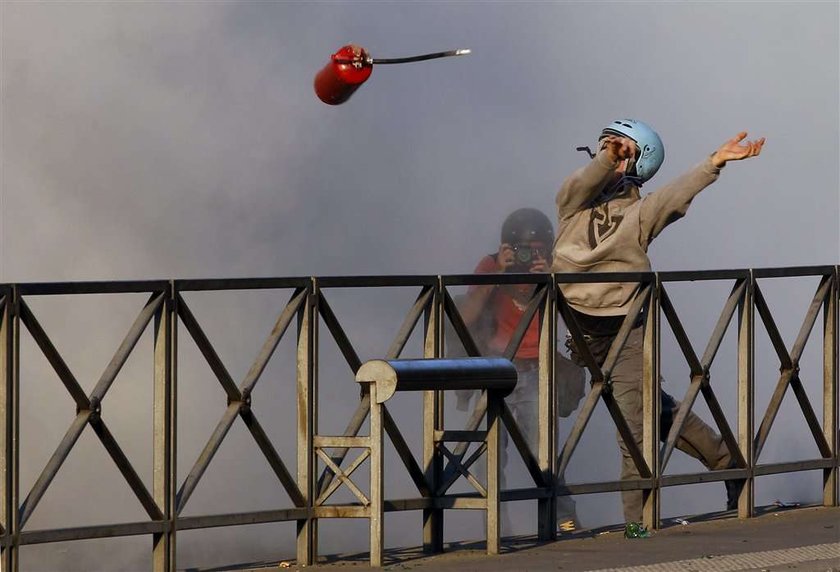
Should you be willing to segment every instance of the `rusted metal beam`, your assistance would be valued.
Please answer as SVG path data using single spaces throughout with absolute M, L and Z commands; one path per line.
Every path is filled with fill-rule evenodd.
M 738 306 L 737 377 L 738 421 L 738 449 L 744 462 L 742 466 L 751 471 L 755 465 L 754 440 L 755 407 L 754 358 L 754 314 L 753 291 L 755 281 L 751 273 Z M 751 473 L 742 482 L 738 500 L 738 518 L 753 518 L 755 508 L 754 504 L 755 480 Z
M 208 441 L 176 495 L 176 513 L 180 514 L 207 468 L 238 415 L 240 410 L 243 406 L 243 402 L 239 401 L 229 404 Z
M 298 310 L 297 325 L 296 369 L 296 417 L 297 439 L 297 484 L 307 508 L 310 512 L 319 493 L 316 481 L 316 463 L 314 451 L 313 437 L 317 432 L 317 374 L 316 365 L 318 361 L 318 328 L 317 309 L 318 297 L 317 282 L 313 279 L 308 288 L 305 304 Z M 311 566 L 317 559 L 317 523 L 310 517 L 312 513 L 308 512 L 296 520 L 296 550 L 297 562 L 304 566 Z
M 472 432 L 476 430 L 479 426 L 486 413 L 487 405 L 487 396 L 486 392 L 481 392 L 472 412 L 465 425 L 465 431 Z M 452 448 L 452 452 L 459 462 L 462 460 L 468 449 L 470 444 L 469 442 L 459 442 Z M 456 473 L 455 466 L 450 462 L 442 469 L 440 478 L 443 483 L 449 482 Z
M 137 317 L 111 360 L 89 396 L 91 402 L 101 401 L 125 363 L 134 348 L 148 325 L 162 306 L 166 298 L 166 292 L 153 294 Z
M 747 281 L 742 279 L 737 281 L 733 287 L 729 295 L 707 345 L 706 349 L 701 360 L 701 367 L 708 371 L 716 355 L 724 336 L 741 301 L 747 288 Z
M 823 310 L 823 384 L 823 432 L 831 454 L 835 461 L 834 465 L 823 470 L 823 505 L 828 506 L 837 506 L 840 501 L 840 455 L 838 451 L 838 437 L 840 433 L 840 424 L 838 424 L 838 352 L 838 301 L 840 301 L 840 266 L 834 268 L 831 291 L 824 301 Z
M 370 445 L 370 438 L 367 438 L 367 448 L 361 452 L 359 456 L 344 470 L 339 470 L 338 474 L 339 479 L 332 482 L 319 496 L 315 501 L 315 506 L 322 506 L 340 486 L 343 483 L 349 483 L 349 476 L 367 459 L 371 456 Z M 322 449 L 316 449 L 316 454 L 322 457 L 325 456 Z M 332 466 L 338 467 L 334 463 Z
M 509 360 L 513 360 L 532 321 L 539 309 L 545 303 L 547 288 L 545 285 L 538 285 L 523 313 L 502 355 Z
M 673 420 L 671 427 L 664 444 L 661 449 L 660 458 L 661 469 L 664 470 L 677 443 L 682 432 L 685 422 L 689 415 L 702 386 L 703 378 L 702 374 L 693 377 L 690 383 L 689 388 L 681 403 L 676 415 Z
M 369 288 L 394 287 L 433 286 L 437 284 L 438 277 L 433 275 L 380 275 L 376 276 L 330 276 L 317 278 L 319 288 Z
M 356 448 L 369 447 L 369 437 L 365 436 L 339 436 L 317 435 L 313 437 L 313 446 L 317 448 L 340 448 L 344 450 L 351 448 Z M 333 462 L 335 462 L 335 457 L 331 456 Z
M 280 314 L 251 367 L 240 385 L 241 393 L 245 399 L 251 394 L 262 373 L 270 360 L 276 348 L 307 296 L 307 291 L 303 289 L 298 289 L 294 293 L 285 308 Z
M 176 569 L 175 530 L 175 515 L 176 459 L 175 451 L 177 422 L 175 405 L 177 368 L 176 359 L 178 354 L 177 339 L 176 307 L 177 303 L 171 284 L 164 304 L 155 315 L 153 361 L 154 376 L 153 397 L 153 491 L 155 504 L 162 509 L 165 529 L 152 535 L 152 568 L 154 572 L 172 572 Z
M 731 454 L 732 460 L 737 466 L 742 467 L 747 465 L 734 434 L 718 401 L 713 389 L 705 379 L 701 386 L 701 390 L 710 412 L 721 435 L 721 437 Z
M 598 382 L 603 382 L 605 379 L 604 374 L 601 369 L 588 346 L 585 336 L 574 315 L 573 312 L 563 294 L 559 284 L 558 284 L 555 290 L 557 301 L 557 308 L 562 317 L 572 339 L 576 345 L 578 355 L 584 362 L 590 374 L 593 383 Z
M 647 478 L 652 476 L 652 472 L 646 461 L 638 443 L 636 441 L 629 426 L 622 413 L 618 404 L 612 395 L 612 391 L 602 391 L 601 396 L 618 430 L 620 436 L 625 444 L 638 472 L 642 478 Z
M 751 270 L 756 278 L 798 277 L 805 276 L 824 275 L 831 274 L 835 268 L 831 266 L 801 266 L 798 267 L 759 268 Z
M 593 494 L 611 492 L 619 492 L 625 490 L 650 490 L 655 486 L 653 477 L 645 479 L 625 479 L 613 481 L 599 482 L 580 484 L 566 484 L 559 488 L 565 493 L 571 495 Z
M 315 514 L 311 508 L 305 507 L 298 508 L 280 509 L 264 511 L 215 515 L 191 516 L 178 517 L 178 530 L 193 530 L 220 527 L 249 525 L 258 524 L 291 521 L 310 518 Z
M 319 313 L 353 373 L 355 375 L 362 363 L 345 332 L 323 294 L 323 292 L 319 292 L 318 309 Z
M 461 474 L 459 467 L 467 471 L 487 450 L 487 444 L 484 442 L 479 444 L 476 448 L 465 461 L 463 459 L 465 451 L 460 454 L 453 450 L 450 455 L 446 455 L 450 460 L 447 466 L 447 471 L 442 476 L 440 484 L 436 490 L 435 496 L 443 496 L 457 480 Z M 443 447 L 441 444 L 437 447 Z
M 149 281 L 97 281 L 73 282 L 24 283 L 14 285 L 20 296 L 70 295 L 85 294 L 110 294 L 133 293 L 160 292 L 165 291 L 169 286 L 169 282 L 161 280 L 153 280 Z
M 487 435 L 486 431 L 474 431 L 452 430 L 447 430 L 443 431 L 436 431 L 434 438 L 436 442 L 481 442 L 485 441 Z
M 823 306 L 826 297 L 831 291 L 832 282 L 829 276 L 823 276 L 816 292 L 810 304 L 797 337 L 790 351 L 790 357 L 794 364 L 798 364 L 805 346 Z
M 370 500 L 364 494 L 349 477 L 349 473 L 342 470 L 320 449 L 316 449 L 316 453 L 333 472 L 340 481 L 348 487 L 348 488 L 359 500 L 366 507 L 370 504 Z M 366 457 L 370 455 L 370 449 L 364 451 L 360 457 L 351 466 L 355 470 Z
M 805 471 L 823 469 L 829 469 L 836 466 L 836 459 L 813 459 L 811 460 L 805 460 L 789 462 L 770 463 L 758 465 L 754 468 L 754 474 L 757 476 Z
M 661 404 L 660 364 L 661 352 L 661 301 L 662 283 L 659 275 L 651 290 L 648 305 L 648 314 L 643 325 L 642 377 L 642 451 L 645 461 L 650 468 L 652 477 L 655 481 L 661 476 L 664 464 L 659 453 Z M 659 487 L 642 490 L 642 523 L 653 531 L 661 527 L 661 497 Z
M 90 417 L 93 413 L 89 410 L 82 410 L 77 414 L 62 440 L 33 486 L 29 494 L 20 506 L 19 513 L 19 527 L 22 529 L 65 460 L 87 424 Z
M 558 421 L 556 408 L 558 395 L 558 381 L 555 377 L 558 342 L 557 330 L 556 287 L 552 278 L 545 290 L 544 302 L 540 309 L 540 323 L 538 357 L 537 416 L 538 423 L 536 456 L 543 486 L 553 492 L 555 481 L 554 475 L 556 458 L 557 425 Z M 556 498 L 552 495 L 545 499 L 539 499 L 537 505 L 537 538 L 542 541 L 551 541 L 556 539 L 557 529 L 557 521 Z
M 242 398 L 240 392 L 233 379 L 204 332 L 185 300 L 178 293 L 177 298 L 177 313 L 181 323 L 185 326 L 187 330 L 226 393 L 229 401 L 238 401 Z
M 628 313 L 624 319 L 620 328 L 613 341 L 601 367 L 604 376 L 608 383 L 613 369 L 624 346 L 632 330 L 636 327 L 636 323 L 641 313 L 649 304 L 652 285 L 648 284 L 640 287 L 635 296 L 628 310 Z
M 153 522 L 124 523 L 94 526 L 25 531 L 21 532 L 18 541 L 20 545 L 30 545 L 48 543 L 133 536 L 164 533 L 167 527 L 167 523 L 163 521 Z
M 678 346 L 682 352 L 689 366 L 693 383 L 695 378 L 702 378 L 704 371 L 702 366 L 683 327 L 681 322 L 664 287 L 662 287 L 659 293 L 661 310 L 664 314 L 676 339 Z M 663 461 L 663 468 L 665 464 Z
M 432 300 L 434 293 L 431 286 L 424 286 L 406 317 L 389 349 L 387 350 L 385 359 L 397 359 L 401 354 L 409 338 L 415 329 L 424 312 Z
M 542 473 L 539 463 L 525 437 L 522 433 L 512 413 L 506 404 L 503 401 L 500 408 L 501 420 L 504 424 L 532 479 L 537 486 L 548 486 L 548 483 L 544 482 Z
M 467 356 L 477 357 L 482 354 L 461 316 L 454 301 L 448 292 L 444 290 L 442 294 L 443 299 L 442 303 L 445 314 L 449 319 L 460 341 L 464 347 Z
M 369 413 L 370 405 L 370 396 L 365 393 L 356 409 L 343 434 L 343 436 L 350 438 L 355 438 Z M 319 495 L 330 484 L 334 475 L 328 468 L 325 468 L 318 481 L 317 490 Z M 337 465 L 341 466 L 350 446 L 356 445 L 349 445 L 347 446 L 340 446 L 332 451 L 331 458 Z M 316 439 L 321 437 L 315 437 Z
M 114 437 L 100 416 L 94 414 L 90 419 L 90 424 L 133 492 L 152 520 L 162 520 L 165 516 L 122 450 Z
M 252 409 L 249 407 L 240 410 L 240 415 L 281 484 L 286 491 L 294 505 L 297 507 L 305 506 L 305 500 L 294 479 L 280 456 L 277 452 L 255 415 Z
M 770 310 L 757 282 L 753 283 L 753 297 L 754 305 L 760 316 L 773 346 L 779 358 L 782 370 L 788 370 L 793 367 L 793 363 Z
M 43 354 L 54 370 L 75 402 L 78 409 L 90 409 L 90 401 L 64 360 L 24 300 L 19 302 L 19 316 L 21 321 L 30 333 Z
M 0 537 L 4 541 L 0 558 L 0 569 L 16 571 L 18 548 L 11 533 L 17 529 L 17 504 L 16 491 L 18 475 L 16 449 L 18 442 L 16 363 L 15 326 L 18 322 L 14 310 L 13 289 L 3 284 L 0 288 L 0 528 Z
M 757 461 L 765 444 L 773 423 L 780 408 L 783 397 L 789 385 L 789 382 L 794 373 L 793 369 L 785 369 L 780 375 L 764 416 L 755 437 L 753 446 L 754 458 Z
M 420 466 L 415 459 L 392 416 L 384 404 L 382 406 L 382 421 L 384 430 L 389 436 L 399 456 L 407 470 L 410 477 L 420 493 L 424 496 L 429 496 L 431 493 L 431 489 Z
M 790 385 L 802 411 L 804 417 L 822 457 L 828 458 L 832 456 L 832 451 L 823 433 L 823 429 L 819 421 L 802 384 L 801 379 L 797 373 L 790 378 Z
M 307 277 L 291 278 L 236 278 L 214 279 L 183 279 L 174 281 L 175 292 L 196 291 L 219 291 L 242 290 L 287 289 L 308 288 L 311 282 L 311 278 Z
M 722 469 L 724 470 L 705 471 L 697 473 L 688 474 L 664 475 L 660 478 L 660 486 L 665 487 L 701 483 L 719 482 L 721 481 L 746 478 L 752 476 L 754 473 L 747 469 Z
M 604 381 L 595 381 L 592 385 L 590 390 L 582 407 L 576 418 L 573 426 L 565 442 L 557 461 L 557 475 L 564 475 L 571 458 L 579 442 L 583 432 L 591 417 L 604 389 Z
M 443 444 L 439 444 L 438 448 L 441 452 L 449 461 L 450 465 L 454 466 L 455 470 L 463 476 L 483 497 L 487 497 L 487 491 L 481 483 L 469 472 L 467 467 L 458 460 L 453 453 L 448 450 Z M 443 494 L 440 490 L 438 494 Z

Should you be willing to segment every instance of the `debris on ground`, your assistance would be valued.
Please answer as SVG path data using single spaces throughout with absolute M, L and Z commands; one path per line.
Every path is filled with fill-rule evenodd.
M 645 526 L 640 523 L 636 522 L 630 522 L 625 525 L 624 537 L 633 539 L 640 538 L 646 538 L 650 537 L 650 532 Z

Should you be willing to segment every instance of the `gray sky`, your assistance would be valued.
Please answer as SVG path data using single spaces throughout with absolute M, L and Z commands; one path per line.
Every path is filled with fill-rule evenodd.
M 516 206 L 537 206 L 552 215 L 554 194 L 562 179 L 586 159 L 574 146 L 592 143 L 601 127 L 615 117 L 631 116 L 651 123 L 664 138 L 668 158 L 650 188 L 682 172 L 740 129 L 769 139 L 761 159 L 728 167 L 721 180 L 694 203 L 688 217 L 653 244 L 653 260 L 659 269 L 832 264 L 838 261 L 838 8 L 836 2 L 475 3 L 85 2 L 3 3 L 2 279 L 6 281 L 390 273 L 446 273 L 471 271 L 478 253 L 495 247 L 500 220 Z M 370 80 L 344 106 L 326 107 L 313 94 L 312 79 L 334 50 L 352 40 L 382 58 L 462 47 L 475 53 L 454 60 L 376 68 Z
M 653 190 L 703 158 L 741 129 L 768 139 L 760 158 L 727 166 L 719 181 L 696 198 L 686 218 L 663 233 L 650 249 L 655 268 L 662 270 L 837 264 L 840 254 L 840 13 L 837 2 L 190 2 L 4 2 L 0 3 L 0 282 L 207 277 L 470 273 L 481 255 L 497 248 L 499 227 L 508 212 L 525 205 L 542 209 L 553 218 L 554 197 L 562 179 L 588 159 L 574 147 L 593 144 L 601 128 L 616 117 L 634 117 L 654 125 L 666 143 L 666 163 L 644 190 Z M 400 66 L 380 66 L 347 104 L 330 108 L 316 99 L 311 81 L 333 51 L 351 41 L 362 45 L 376 57 L 395 57 L 456 48 L 471 48 L 472 56 Z M 579 500 L 579 509 L 608 521 L 618 516 L 618 499 L 597 500 Z M 189 468 L 216 418 L 193 413 L 193 420 L 204 424 L 178 466 Z M 244 374 L 256 347 L 240 335 L 228 352 Z M 729 287 L 723 286 L 714 312 L 698 312 L 696 329 L 708 335 Z M 797 305 L 782 322 L 786 339 L 794 338 L 804 309 Z M 343 302 L 349 317 L 362 317 L 377 300 L 361 303 L 347 296 Z M 185 563 L 209 553 L 184 537 Z M 145 393 L 115 387 L 125 409 Z M 96 369 L 101 363 L 85 352 L 74 367 Z M 270 324 L 257 306 L 249 306 L 262 334 Z M 782 288 L 767 295 L 780 306 L 794 290 Z M 695 302 L 687 285 L 674 303 Z M 43 311 L 58 316 L 76 315 L 47 304 Z M 238 312 L 217 324 L 218 340 Z M 606 423 L 593 434 L 612 440 L 612 430 Z M 353 340 L 381 335 L 372 325 Z M 33 479 L 44 462 L 33 461 L 26 478 Z M 196 491 L 199 506 L 214 486 Z M 350 402 L 356 387 L 341 379 Z M 72 340 L 73 328 L 52 320 Z M 617 474 L 618 457 L 603 460 Z M 811 283 L 794 289 L 810 297 Z M 404 312 L 414 292 L 397 306 Z M 58 439 L 67 425 L 56 421 Z M 333 416 L 343 428 L 345 412 Z

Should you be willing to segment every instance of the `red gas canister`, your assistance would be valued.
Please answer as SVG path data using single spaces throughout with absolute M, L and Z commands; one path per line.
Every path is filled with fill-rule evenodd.
M 315 75 L 314 85 L 315 91 L 320 100 L 327 104 L 336 105 L 344 103 L 371 75 L 373 66 L 373 61 L 362 47 L 353 44 L 344 46 L 331 56 L 331 61 Z

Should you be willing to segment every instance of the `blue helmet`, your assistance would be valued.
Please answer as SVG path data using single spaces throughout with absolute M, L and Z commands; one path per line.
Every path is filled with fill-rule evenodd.
M 665 157 L 664 146 L 658 134 L 649 126 L 643 122 L 632 119 L 618 119 L 607 126 L 602 130 L 601 138 L 607 135 L 617 135 L 629 138 L 636 142 L 638 148 L 634 165 L 635 173 L 634 179 L 638 179 L 639 184 L 643 183 L 652 178 L 661 166 Z

